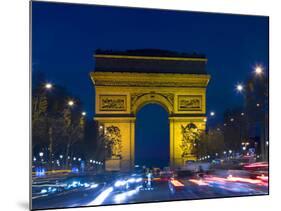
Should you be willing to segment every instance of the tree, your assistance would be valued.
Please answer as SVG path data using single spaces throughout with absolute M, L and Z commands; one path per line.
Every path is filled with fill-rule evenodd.
M 66 108 L 63 113 L 64 121 L 64 126 L 60 129 L 62 129 L 61 133 L 65 136 L 66 140 L 65 160 L 66 167 L 68 167 L 69 163 L 68 160 L 69 162 L 68 156 L 69 158 L 71 148 L 73 145 L 79 141 L 83 140 L 85 120 L 83 116 L 82 116 L 78 119 L 73 116 L 71 112 L 71 108 Z
M 201 157 L 208 155 L 214 155 L 217 153 L 221 153 L 225 149 L 224 136 L 223 131 L 218 127 L 215 128 L 211 128 L 207 131 L 209 132 L 202 132 L 200 135 L 200 137 L 198 143 L 198 156 Z
M 74 108 L 67 107 L 67 101 L 70 95 L 66 90 L 66 89 L 58 85 L 52 90 L 46 90 L 42 83 L 38 83 L 38 87 L 33 87 L 32 98 L 32 147 L 34 156 L 38 151 L 44 149 L 44 155 L 48 156 L 47 160 L 50 167 L 52 168 L 53 155 L 59 154 L 65 154 L 64 158 L 67 159 L 65 162 L 68 166 L 68 157 L 74 144 L 84 139 L 85 117 L 81 113 L 81 105 L 79 99 L 76 98 Z

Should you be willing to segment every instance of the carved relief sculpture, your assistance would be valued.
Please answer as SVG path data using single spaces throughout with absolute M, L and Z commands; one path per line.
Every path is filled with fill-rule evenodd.
M 198 110 L 198 111 L 202 110 L 202 97 L 198 95 L 199 96 L 191 96 L 185 95 L 181 95 L 179 96 L 178 97 L 178 110 L 181 111 L 194 111 Z
M 100 110 L 103 111 L 125 111 L 126 109 L 126 95 L 100 95 Z
M 121 136 L 121 132 L 119 128 L 115 126 L 111 125 L 113 126 L 106 127 L 105 140 L 105 146 L 107 150 L 107 157 L 110 158 L 115 158 L 121 159 L 122 143 Z
M 195 148 L 196 144 L 196 142 L 199 138 L 200 133 L 196 126 L 192 123 L 185 126 L 181 125 L 182 139 L 182 143 L 180 146 L 182 150 L 182 158 L 184 158 L 184 159 L 191 155 L 194 155 L 196 152 Z

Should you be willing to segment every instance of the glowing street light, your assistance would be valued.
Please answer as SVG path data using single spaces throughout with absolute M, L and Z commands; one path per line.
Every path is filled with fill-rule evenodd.
M 63 157 L 63 155 L 62 155 L 59 156 L 61 160 Z
M 45 86 L 46 89 L 48 90 L 52 89 L 53 85 L 50 83 L 46 83 Z
M 81 116 L 86 116 L 86 112 L 83 111 L 81 114 L 83 115 Z
M 238 84 L 236 85 L 236 89 L 238 92 L 242 92 L 244 89 L 243 85 L 242 84 Z
M 241 148 L 244 150 L 246 150 L 246 147 L 244 146 Z
M 230 155 L 232 152 L 232 150 L 229 150 Z
M 74 105 L 74 101 L 73 100 L 69 100 L 68 102 L 68 106 L 72 107 Z
M 243 112 L 242 111 L 241 116 L 244 116 L 246 114 Z
M 39 156 L 42 157 L 43 157 L 44 153 L 43 152 L 39 152 Z
M 255 73 L 256 75 L 260 75 L 263 74 L 263 70 L 262 66 L 259 65 L 255 67 Z
M 210 114 L 210 116 L 215 116 L 215 112 L 211 111 Z

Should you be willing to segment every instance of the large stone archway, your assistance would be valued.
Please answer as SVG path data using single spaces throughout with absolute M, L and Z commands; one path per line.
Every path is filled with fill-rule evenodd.
M 113 127 L 118 128 L 120 140 L 118 148 L 120 156 L 114 156 L 116 164 L 112 164 L 120 166 L 121 170 L 130 170 L 134 165 L 135 139 L 135 124 L 137 111 L 143 106 L 149 103 L 157 103 L 163 106 L 167 111 L 169 115 L 170 129 L 170 166 L 175 167 L 182 165 L 185 160 L 197 160 L 196 154 L 189 151 L 185 157 L 182 157 L 183 151 L 181 147 L 182 141 L 184 139 L 183 128 L 192 123 L 201 131 L 205 130 L 206 125 L 206 88 L 210 78 L 210 75 L 193 72 L 177 72 L 177 62 L 186 62 L 186 68 L 192 62 L 193 67 L 195 63 L 206 63 L 206 59 L 202 58 L 174 57 L 144 56 L 96 54 L 96 70 L 90 74 L 95 87 L 95 115 L 94 119 L 99 122 L 100 127 L 106 135 L 107 130 Z M 141 72 L 133 70 L 137 67 L 146 68 L 156 62 L 161 67 L 163 60 L 166 64 L 172 61 L 175 66 L 175 71 L 168 72 L 159 70 L 155 72 L 152 67 L 150 72 L 146 71 Z M 115 67 L 121 64 L 123 65 L 123 71 L 116 71 Z M 126 66 L 121 63 L 131 66 L 132 71 L 126 71 Z M 112 65 L 112 71 L 105 71 L 109 68 L 106 64 Z M 148 64 L 144 66 L 145 62 L 149 62 Z M 143 61 L 140 65 L 139 60 Z

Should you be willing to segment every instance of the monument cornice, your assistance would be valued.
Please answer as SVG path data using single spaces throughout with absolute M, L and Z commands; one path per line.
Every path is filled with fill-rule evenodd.
M 97 58 L 104 58 L 121 59 L 132 59 L 149 60 L 162 60 L 179 61 L 202 61 L 207 62 L 207 58 L 203 58 L 181 57 L 169 57 L 151 56 L 139 56 L 121 55 L 115 55 L 99 54 L 95 54 L 94 57 Z
M 166 87 L 206 87 L 210 79 L 210 75 L 204 74 L 191 74 L 169 73 L 139 73 L 117 72 L 91 72 L 91 78 L 93 82 L 97 86 L 144 86 L 155 87 L 159 86 Z

